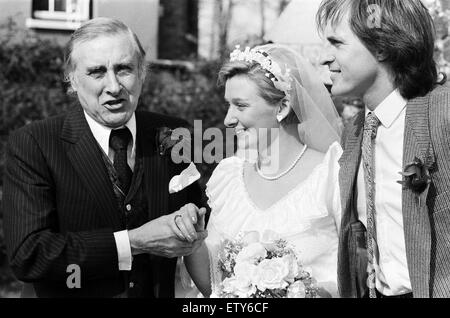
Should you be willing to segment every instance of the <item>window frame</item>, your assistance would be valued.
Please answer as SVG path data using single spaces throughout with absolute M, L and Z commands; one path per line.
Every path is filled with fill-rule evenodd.
M 45 29 L 64 30 L 75 30 L 80 27 L 83 22 L 89 20 L 91 16 L 91 0 L 72 0 L 66 0 L 66 11 L 55 11 L 55 0 L 47 0 L 49 4 L 48 10 L 36 10 L 32 12 L 31 17 L 26 20 L 26 26 L 29 28 Z M 75 8 L 72 7 L 74 1 L 75 1 Z

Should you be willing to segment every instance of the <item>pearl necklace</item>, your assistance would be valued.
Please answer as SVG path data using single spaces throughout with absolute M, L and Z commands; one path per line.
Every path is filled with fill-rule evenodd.
M 306 144 L 303 149 L 293 163 L 283 172 L 275 176 L 271 177 L 269 177 L 265 175 L 261 172 L 260 167 L 258 163 L 254 164 L 256 165 L 257 174 L 258 172 L 259 176 L 266 180 L 270 181 L 274 181 L 279 179 L 289 173 L 295 166 L 298 163 L 305 153 L 308 147 Z

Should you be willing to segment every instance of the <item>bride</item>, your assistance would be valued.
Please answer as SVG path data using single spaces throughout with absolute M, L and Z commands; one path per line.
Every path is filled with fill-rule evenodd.
M 225 85 L 225 98 L 230 106 L 224 122 L 227 127 L 234 128 L 241 145 L 246 145 L 247 149 L 240 148 L 235 156 L 221 161 L 207 184 L 207 193 L 211 210 L 211 214 L 207 228 L 209 237 L 198 251 L 184 259 L 187 270 L 197 287 L 204 296 L 219 295 L 222 276 L 217 264 L 222 240 L 235 238 L 241 233 L 256 231 L 262 234 L 267 230 L 274 231 L 296 247 L 300 253 L 302 262 L 328 296 L 337 297 L 337 265 L 338 229 L 340 222 L 340 209 L 339 190 L 337 184 L 339 167 L 338 162 L 342 152 L 338 142 L 340 138 L 340 120 L 328 92 L 317 76 L 311 64 L 294 51 L 287 47 L 271 44 L 241 51 L 238 47 L 232 54 L 230 62 L 224 65 L 219 74 L 219 81 Z M 189 236 L 189 230 L 198 225 L 195 214 L 174 219 L 184 238 Z M 251 158 L 251 140 L 256 140 L 257 158 Z

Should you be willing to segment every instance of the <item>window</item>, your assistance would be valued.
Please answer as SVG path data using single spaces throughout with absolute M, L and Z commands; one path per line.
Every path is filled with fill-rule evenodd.
M 74 30 L 80 26 L 82 22 L 88 20 L 90 17 L 90 0 L 32 0 L 32 17 L 26 21 L 27 27 L 32 28 L 56 29 L 65 30 Z

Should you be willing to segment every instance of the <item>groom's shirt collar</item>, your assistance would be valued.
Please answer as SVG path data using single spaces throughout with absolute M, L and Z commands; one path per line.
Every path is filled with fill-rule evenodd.
M 398 89 L 396 89 L 389 95 L 378 105 L 374 111 L 375 114 L 380 121 L 382 126 L 386 128 L 390 128 L 398 117 L 401 115 L 407 104 L 407 100 L 402 97 Z M 367 107 L 366 109 L 366 116 L 370 111 Z

